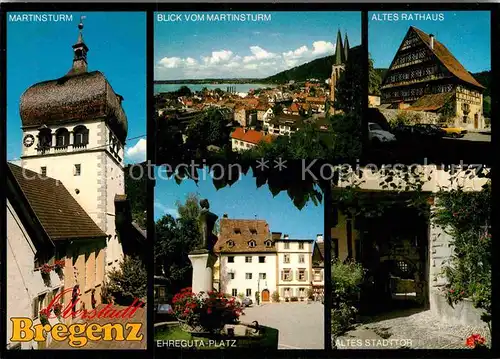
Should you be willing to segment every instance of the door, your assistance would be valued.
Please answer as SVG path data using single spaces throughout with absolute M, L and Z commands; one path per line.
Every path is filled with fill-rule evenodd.
M 264 302 L 268 302 L 269 300 L 269 289 L 268 291 L 267 289 L 262 291 L 262 295 L 261 295 L 263 303 Z
M 474 128 L 477 129 L 478 129 L 478 117 L 479 117 L 477 113 L 474 115 Z

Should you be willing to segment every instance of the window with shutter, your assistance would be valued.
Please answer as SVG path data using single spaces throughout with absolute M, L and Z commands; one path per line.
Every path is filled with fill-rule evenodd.
M 285 280 L 284 273 L 284 271 L 281 271 L 281 279 L 282 281 Z
M 308 272 L 306 271 L 304 271 L 304 280 L 307 281 L 308 279 Z

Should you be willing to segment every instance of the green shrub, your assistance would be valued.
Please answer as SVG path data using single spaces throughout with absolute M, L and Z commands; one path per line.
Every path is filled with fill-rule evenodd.
M 448 265 L 444 267 L 442 274 L 446 279 L 448 283 L 445 288 L 445 296 L 451 306 L 466 298 L 471 299 L 476 307 L 484 310 L 482 320 L 489 324 L 491 319 L 491 288 L 492 258 L 491 211 L 491 185 L 487 184 L 481 192 L 467 192 L 460 189 L 441 193 L 437 196 L 436 208 L 432 217 L 433 223 L 442 227 L 452 236 L 453 254 Z
M 355 301 L 357 300 L 360 290 L 360 285 L 363 281 L 364 271 L 362 266 L 354 261 L 350 261 L 345 263 L 337 259 L 332 263 L 332 280 L 333 300 L 334 306 L 343 302 L 345 303 Z
M 332 324 L 331 326 L 332 330 L 332 334 L 334 337 L 338 337 L 342 335 L 351 328 L 355 321 L 356 315 L 358 311 L 354 306 L 350 306 L 345 303 L 340 303 L 339 307 L 332 310 Z
M 272 298 L 273 302 L 280 302 L 280 297 L 278 292 L 276 291 L 275 290 L 272 294 Z
M 336 337 L 341 335 L 350 329 L 356 318 L 360 289 L 364 275 L 364 270 L 361 265 L 353 261 L 349 261 L 345 263 L 337 259 L 332 264 L 332 334 Z
M 140 299 L 145 302 L 147 294 L 147 272 L 144 265 L 140 259 L 126 256 L 120 264 L 119 269 L 112 270 L 109 274 L 109 290 L 113 295 L 117 304 L 124 305 L 129 305 L 133 302 L 135 298 Z
M 391 119 L 389 122 L 389 124 L 392 129 L 396 128 L 400 126 L 409 126 L 417 124 L 421 122 L 423 117 L 419 114 L 402 110 L 400 111 L 399 111 L 395 118 Z
M 307 293 L 307 298 L 312 299 L 314 298 L 314 292 L 312 288 L 308 288 Z

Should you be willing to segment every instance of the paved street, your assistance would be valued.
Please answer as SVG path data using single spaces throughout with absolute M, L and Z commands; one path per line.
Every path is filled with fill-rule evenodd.
M 250 307 L 245 309 L 245 315 L 240 318 L 241 322 L 250 323 L 256 320 L 259 324 L 272 327 L 279 330 L 279 349 L 324 349 L 324 306 L 318 302 L 308 304 L 304 302 L 296 302 L 292 303 L 273 303 Z
M 447 138 L 445 136 L 445 139 L 449 140 L 474 141 L 491 142 L 491 131 L 490 133 L 486 132 L 468 132 L 464 137 L 459 139 Z
M 446 323 L 441 321 L 429 311 L 402 310 L 372 318 L 361 324 L 341 337 L 336 339 L 337 349 L 399 349 L 405 347 L 412 349 L 465 349 L 466 338 L 473 334 L 479 333 L 484 337 L 489 346 L 491 342 L 491 337 L 486 327 L 477 327 Z

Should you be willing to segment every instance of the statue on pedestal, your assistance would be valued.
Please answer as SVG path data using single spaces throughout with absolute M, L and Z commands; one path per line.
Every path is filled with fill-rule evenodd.
M 204 251 L 213 252 L 214 245 L 217 241 L 217 236 L 213 232 L 218 216 L 213 213 L 209 211 L 209 203 L 207 199 L 201 199 L 200 202 L 201 209 L 200 214 L 200 222 L 202 241 L 196 251 Z

